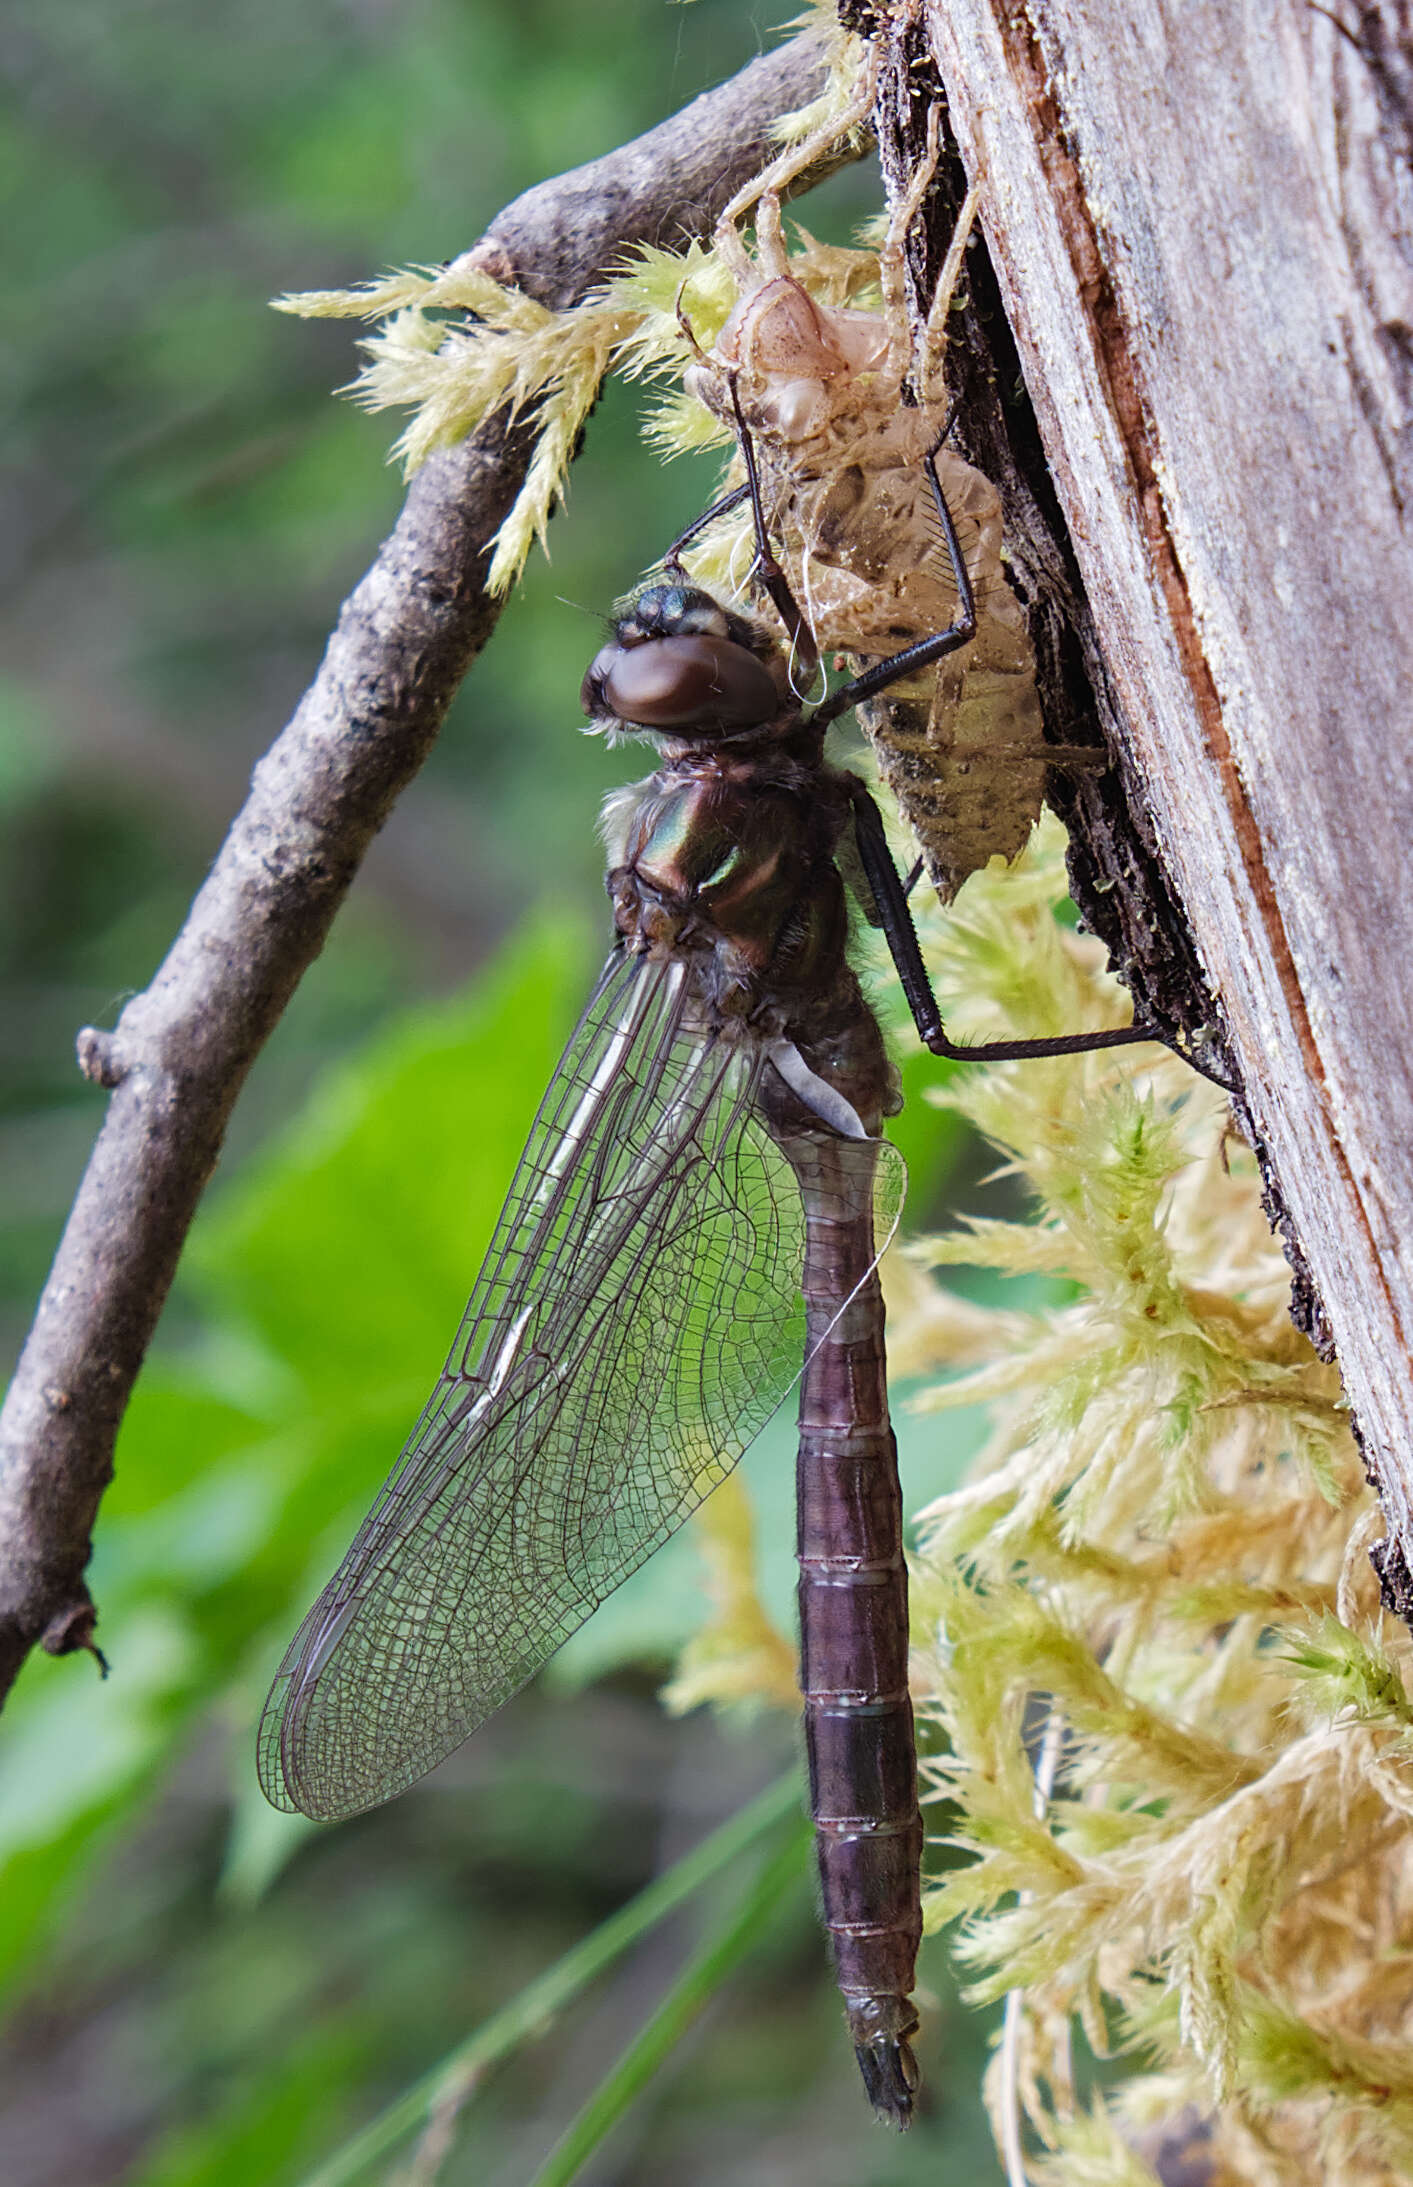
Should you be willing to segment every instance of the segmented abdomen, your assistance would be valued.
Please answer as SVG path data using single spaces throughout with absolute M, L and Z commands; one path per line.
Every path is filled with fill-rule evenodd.
M 910 1996 L 921 1929 L 919 1870 L 922 1842 L 912 1712 L 907 1683 L 908 1613 L 896 1447 L 888 1417 L 882 1297 L 874 1260 L 871 1186 L 860 1178 L 859 1145 L 819 1139 L 791 1149 L 808 1217 L 804 1288 L 811 1346 L 801 1388 L 798 1470 L 798 1537 L 801 1670 L 811 1798 L 825 1918 L 856 2052 L 874 2107 L 899 2127 L 908 2124 L 917 2074 L 908 2042 L 918 2022 Z

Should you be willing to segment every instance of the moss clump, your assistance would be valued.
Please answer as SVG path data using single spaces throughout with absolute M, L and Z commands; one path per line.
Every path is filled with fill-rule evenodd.
M 537 440 L 525 483 L 499 533 L 487 581 L 497 597 L 513 586 L 536 539 L 544 547 L 549 516 L 563 496 L 584 425 L 608 372 L 666 383 L 645 421 L 645 436 L 667 455 L 715 445 L 734 452 L 733 436 L 680 386 L 693 351 L 677 316 L 681 299 L 698 343 L 709 347 L 737 298 L 733 275 L 717 252 L 693 242 L 680 253 L 646 247 L 626 255 L 622 270 L 569 310 L 553 311 L 489 277 L 469 254 L 444 268 L 416 267 L 346 289 L 302 292 L 277 299 L 277 308 L 300 316 L 362 319 L 374 328 L 363 344 L 364 364 L 346 392 L 368 410 L 403 409 L 411 414 L 391 453 L 413 471 L 435 450 L 455 444 L 493 416 L 531 419 Z M 776 133 L 785 148 L 838 122 L 838 136 L 847 138 L 865 49 L 862 41 L 839 28 L 830 0 L 815 0 L 795 26 L 823 49 L 827 87 L 812 105 L 781 118 Z M 825 247 L 801 231 L 791 271 L 821 302 L 877 305 L 877 251 Z M 725 568 L 743 531 L 740 522 L 724 531 L 714 559 Z
M 1034 1202 L 1030 1221 L 977 1223 L 918 1248 L 893 1321 L 896 1360 L 935 1377 L 926 1406 L 992 1403 L 995 1430 L 973 1481 L 922 1513 L 914 1592 L 919 1696 L 950 1750 L 929 1767 L 933 1827 L 972 1857 L 931 1892 L 929 1925 L 948 1928 L 978 2000 L 1011 1995 L 1007 2035 L 987 2088 L 1000 2139 L 1016 2144 L 1022 2110 L 1037 2150 L 1026 2169 L 1034 2182 L 1156 2182 L 1182 2151 L 1217 2182 L 1374 2187 L 1413 2174 L 1413 1735 L 1410 1635 L 1382 1612 L 1366 1551 L 1383 1530 L 1342 1413 L 1339 1383 L 1287 1320 L 1288 1272 L 1262 1216 L 1255 1165 L 1216 1090 L 1158 1048 L 959 1072 L 939 1097 L 984 1131 Z M 1095 949 L 1051 916 L 1063 885 L 1058 828 L 1047 823 L 1017 870 L 977 875 L 928 940 L 940 992 L 967 1034 L 1113 1023 L 1115 995 Z M 956 1304 L 920 1270 L 952 1261 L 1066 1281 L 1069 1295 L 1029 1313 Z M 1134 2060 L 1129 2077 L 1086 2088 L 1073 2060 L 1077 2032 L 1097 2057 Z

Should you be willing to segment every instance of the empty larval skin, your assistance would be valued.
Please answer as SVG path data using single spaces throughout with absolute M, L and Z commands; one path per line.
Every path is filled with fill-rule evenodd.
M 944 900 L 996 853 L 1009 860 L 1022 848 L 1040 809 L 1047 766 L 1062 755 L 1044 744 L 1030 640 L 1022 608 L 1003 571 L 1000 501 L 988 479 L 941 445 L 946 413 L 937 399 L 941 343 L 930 326 L 914 346 L 901 300 L 901 245 L 885 244 L 879 262 L 884 309 L 875 311 L 820 299 L 832 270 L 845 286 L 844 264 L 866 254 L 830 251 L 810 241 L 794 261 L 784 248 L 775 201 L 767 195 L 757 213 L 757 255 L 750 255 L 734 230 L 717 236 L 737 280 L 738 300 L 713 346 L 687 371 L 687 389 L 719 419 L 752 435 L 766 527 L 820 649 L 867 664 L 952 625 L 958 604 L 927 463 L 930 456 L 958 532 L 975 596 L 977 628 L 971 644 L 859 710 L 885 780 L 920 844 L 930 875 Z

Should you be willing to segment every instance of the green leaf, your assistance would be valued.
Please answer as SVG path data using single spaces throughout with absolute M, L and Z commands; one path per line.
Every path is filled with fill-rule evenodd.
M 797 1868 L 805 1826 L 798 1818 L 800 1787 L 794 1771 L 769 1787 L 618 1910 L 408 2090 L 323 2165 L 304 2187 L 346 2187 L 434 2113 L 465 2100 L 491 2066 L 526 2042 L 546 2031 L 577 1994 L 711 1878 L 732 1866 L 744 1851 L 792 1817 L 785 1853 Z
M 0 1799 L 0 1983 L 20 1970 L 36 1936 L 61 1912 L 79 1874 L 151 1788 L 196 1711 L 237 1683 L 241 1752 L 270 1670 L 304 1606 L 382 1480 L 443 1361 L 541 1093 L 587 989 L 592 960 L 578 932 L 548 921 L 527 931 L 464 995 L 407 1016 L 319 1085 L 300 1120 L 211 1204 L 193 1235 L 178 1294 L 204 1305 L 202 1341 L 178 1361 L 159 1354 L 144 1372 L 119 1440 L 115 1476 L 98 1531 L 91 1578 L 113 1676 L 103 1684 L 80 1663 L 35 1660 L 6 1712 L 10 1761 Z M 293 1841 L 237 1848 L 234 1886 L 251 1891 Z

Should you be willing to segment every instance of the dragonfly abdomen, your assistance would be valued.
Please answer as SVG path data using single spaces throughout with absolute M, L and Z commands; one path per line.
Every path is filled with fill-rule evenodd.
M 852 2036 L 870 2098 L 881 2115 L 901 2128 L 909 2122 L 917 2076 L 909 2041 L 918 2024 L 911 1993 L 921 1928 L 919 1868 L 922 1842 L 911 1704 L 907 1685 L 908 1613 L 896 1447 L 888 1417 L 882 1295 L 876 1272 L 871 1181 L 860 1174 L 861 1145 L 812 1140 L 808 1162 L 792 1150 L 808 1216 L 804 1287 L 809 1323 L 809 1351 L 801 1389 L 798 1470 L 801 1672 L 810 1786 L 824 1914 Z

